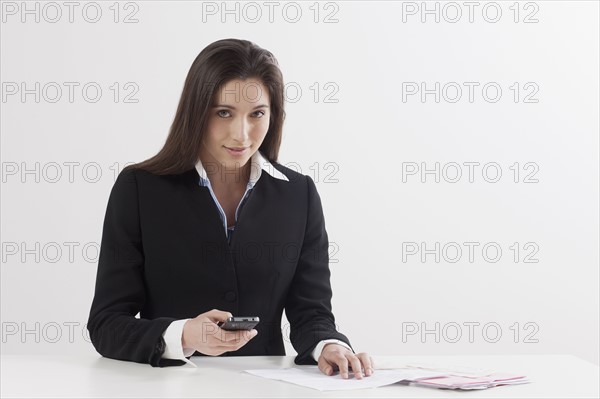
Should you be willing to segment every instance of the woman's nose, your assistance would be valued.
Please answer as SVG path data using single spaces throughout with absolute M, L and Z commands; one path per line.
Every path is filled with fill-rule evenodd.
M 232 137 L 238 141 L 243 142 L 241 143 L 246 143 L 248 137 L 249 135 L 250 125 L 251 124 L 247 123 L 243 118 L 235 124 L 234 125 L 231 134 Z

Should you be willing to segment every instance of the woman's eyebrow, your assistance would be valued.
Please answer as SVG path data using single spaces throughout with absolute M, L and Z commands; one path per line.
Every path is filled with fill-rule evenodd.
M 217 108 L 219 107 L 233 109 L 234 109 L 235 111 L 236 107 L 230 105 L 224 104 L 215 104 L 217 105 L 213 105 L 212 108 Z M 269 106 L 265 104 L 261 104 L 256 106 L 252 109 L 263 108 L 269 108 Z

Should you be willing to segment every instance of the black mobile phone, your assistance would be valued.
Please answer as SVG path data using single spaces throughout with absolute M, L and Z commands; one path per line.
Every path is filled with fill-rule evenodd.
M 221 329 L 228 330 L 250 330 L 254 327 L 259 323 L 259 317 L 230 317 L 224 322 L 219 322 L 218 325 Z

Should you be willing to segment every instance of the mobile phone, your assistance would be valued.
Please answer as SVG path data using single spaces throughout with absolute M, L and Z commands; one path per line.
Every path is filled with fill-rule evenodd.
M 218 325 L 221 329 L 228 330 L 250 330 L 254 327 L 259 323 L 259 317 L 230 317 L 224 322 L 219 322 Z

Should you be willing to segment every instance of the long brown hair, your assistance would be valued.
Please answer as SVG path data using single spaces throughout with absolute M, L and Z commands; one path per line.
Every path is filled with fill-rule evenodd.
M 264 156 L 271 162 L 277 161 L 282 138 L 282 128 L 285 117 L 284 104 L 284 89 L 283 78 L 276 59 L 272 53 L 247 40 L 229 38 L 213 42 L 201 51 L 192 64 L 186 78 L 176 113 L 164 146 L 156 155 L 142 162 L 124 168 L 138 168 L 160 175 L 177 174 L 185 172 L 193 168 L 199 158 L 200 147 L 208 121 L 208 112 L 212 104 L 214 97 L 227 82 L 233 79 L 257 78 L 268 89 L 270 101 L 270 119 L 268 131 L 259 149 Z

